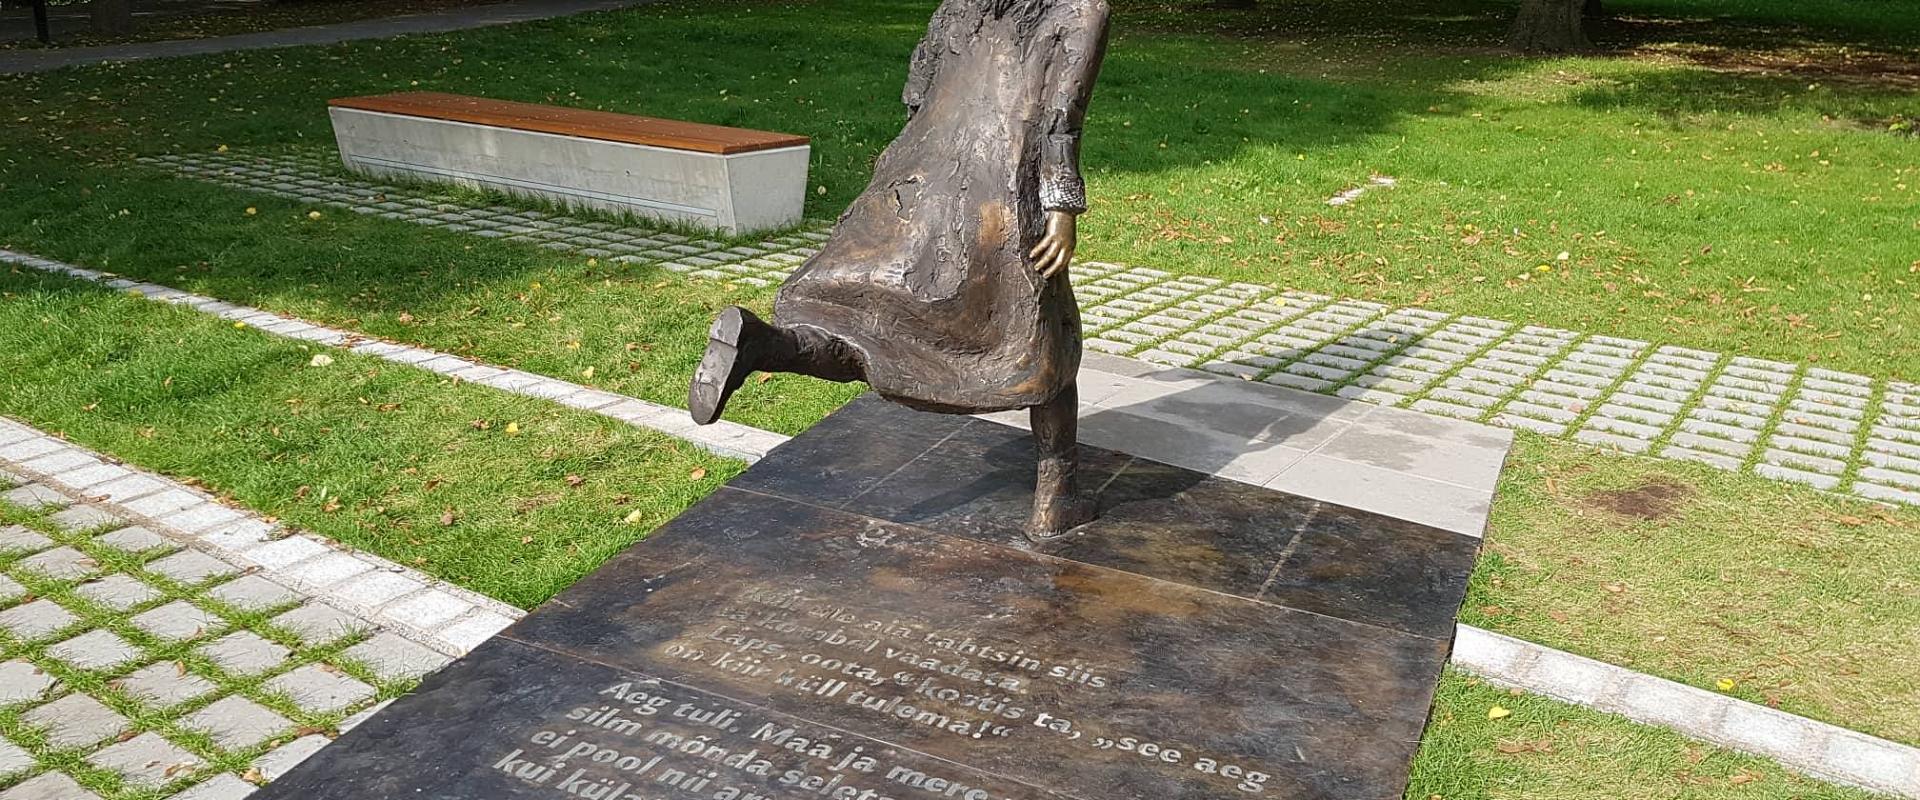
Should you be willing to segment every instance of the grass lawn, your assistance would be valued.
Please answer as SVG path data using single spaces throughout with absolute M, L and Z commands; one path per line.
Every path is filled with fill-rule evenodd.
M 88 31 L 83 7 L 78 26 L 63 26 L 58 15 L 84 4 L 80 2 L 54 3 L 53 43 L 44 46 L 36 39 L 0 41 L 0 49 L 77 47 L 166 40 L 203 38 L 419 13 L 482 4 L 467 0 L 287 0 L 239 5 L 209 6 L 203 2 L 163 0 L 136 3 L 136 29 L 130 34 L 115 37 Z M 25 9 L 6 11 L 8 18 L 32 19 Z
M 1920 744 L 1920 666 L 1913 658 L 1920 629 L 1920 508 L 1891 509 L 1689 463 L 1611 455 L 1523 432 L 1502 476 L 1483 553 L 1461 619 L 1471 624 L 1711 690 L 1731 679 L 1734 696 L 1910 744 Z
M 1096 205 L 1084 228 L 1086 256 L 1773 357 L 1909 378 L 1920 375 L 1920 267 L 1910 243 L 1920 232 L 1920 163 L 1912 134 L 1916 23 L 1892 3 L 1796 4 L 1741 22 L 1747 3 L 1626 0 L 1600 35 L 1618 48 L 1600 57 L 1531 61 L 1493 51 L 1507 8 L 1474 0 L 1425 0 L 1415 5 L 1332 2 L 1264 4 L 1254 13 L 1119 0 L 1114 41 L 1089 128 L 1086 155 Z M 496 30 L 97 68 L 0 80 L 0 92 L 27 101 L 6 117 L 8 205 L 42 209 L 42 193 L 66 184 L 124 181 L 128 154 L 329 144 L 325 98 L 417 87 L 802 132 L 815 142 L 813 215 L 831 216 L 864 185 L 871 159 L 897 129 L 904 58 L 923 26 L 929 3 L 883 0 L 816 3 L 736 2 L 662 5 Z M 71 246 L 85 218 L 60 214 L 55 207 L 0 224 L 0 239 L 98 262 L 110 252 Z M 176 241 L 170 236 L 125 243 L 155 263 L 192 264 L 244 241 Z M 1323 201 L 1379 172 L 1401 183 L 1338 209 Z M 46 154 L 64 169 L 18 172 Z M 360 249 L 353 260 L 406 263 Z
M 0 276 L 0 412 L 144 466 L 198 482 L 245 505 L 521 605 L 537 603 L 712 489 L 738 468 L 672 441 L 548 404 L 476 387 L 454 385 L 432 374 L 331 350 L 332 366 L 310 366 L 317 350 L 174 308 L 54 276 L 13 273 Z M 1611 716 L 1485 686 L 1467 676 L 1451 673 L 1443 679 L 1407 798 L 1860 798 L 1866 795 L 1794 776 L 1765 760 L 1741 756 Z M 0 525 L 21 522 L 43 527 L 41 516 L 0 508 Z M 18 721 L 0 713 L 0 731 L 17 734 Z M 104 785 L 108 778 L 80 769 L 84 777 Z M 1511 715 L 1489 718 L 1496 705 Z
M 54 276 L 0 272 L 0 412 L 144 467 L 197 480 L 212 491 L 260 511 L 520 606 L 531 606 L 561 589 L 737 473 L 741 466 L 671 438 L 545 402 L 451 382 L 436 375 L 332 349 L 330 366 L 310 366 L 319 348 L 232 326 L 209 316 Z

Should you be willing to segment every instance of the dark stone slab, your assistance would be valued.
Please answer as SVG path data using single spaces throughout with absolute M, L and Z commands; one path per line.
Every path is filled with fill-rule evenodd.
M 616 798 L 620 800 L 881 800 L 1390 798 L 1403 792 L 1478 540 L 1100 450 L 1087 453 L 1090 486 L 1099 488 L 1103 518 L 1078 536 L 1037 549 L 1019 544 L 1031 491 L 1032 451 L 1023 432 L 979 420 L 923 414 L 863 399 L 809 431 L 265 790 L 262 798 Z

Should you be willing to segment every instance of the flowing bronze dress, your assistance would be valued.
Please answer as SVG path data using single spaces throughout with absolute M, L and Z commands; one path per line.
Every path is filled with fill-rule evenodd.
M 857 349 L 866 381 L 884 397 L 925 410 L 969 413 L 1039 406 L 1074 380 L 1080 356 L 1079 319 L 1065 270 L 1043 281 L 1026 252 L 1044 235 L 1046 211 L 1084 212 L 1086 192 L 1077 167 L 1081 125 L 1104 51 L 1109 10 L 1102 0 L 945 0 L 913 56 L 903 99 L 910 113 L 906 127 L 878 159 L 872 183 L 842 216 L 834 234 L 780 289 L 774 306 L 777 324 L 821 329 Z

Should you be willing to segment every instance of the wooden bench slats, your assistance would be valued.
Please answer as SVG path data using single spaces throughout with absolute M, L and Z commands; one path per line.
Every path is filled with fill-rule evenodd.
M 392 94 L 332 99 L 330 106 L 392 114 L 437 119 L 609 141 L 726 155 L 809 144 L 809 138 L 804 136 L 596 111 L 473 97 L 433 92 L 405 92 Z

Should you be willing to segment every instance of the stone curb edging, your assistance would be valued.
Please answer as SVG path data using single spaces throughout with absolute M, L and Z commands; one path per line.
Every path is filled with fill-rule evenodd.
M 1470 626 L 1459 625 L 1452 658 L 1454 665 L 1496 684 L 1615 714 L 1639 723 L 1665 728 L 1730 749 L 1773 759 L 1789 769 L 1824 780 L 1907 798 L 1920 798 L 1920 749 L 1687 685 Z
M 122 464 L 8 418 L 0 416 L 0 468 L 94 504 L 167 537 L 352 614 L 451 657 L 459 657 L 525 615 L 520 609 L 370 554 L 354 551 L 310 532 L 290 530 L 249 511 L 228 507 L 204 492 L 159 475 Z
M 427 349 L 377 339 L 191 293 L 169 287 L 129 279 L 0 248 L 0 261 L 65 275 L 140 294 L 151 300 L 184 306 L 284 337 L 309 341 L 420 368 L 484 386 L 532 398 L 547 400 L 673 436 L 722 456 L 752 462 L 788 437 L 725 420 L 704 426 L 697 425 L 680 409 L 515 369 L 497 367 Z
M 1788 768 L 1821 779 L 1920 800 L 1920 749 L 1875 737 L 1467 625 L 1459 625 L 1452 658 L 1454 664 L 1493 683 L 1608 712 L 1742 752 L 1772 758 Z M 61 273 L 139 293 L 149 299 L 183 305 L 245 323 L 277 335 L 312 341 L 434 371 L 505 391 L 551 401 L 675 436 L 714 452 L 752 462 L 791 437 L 725 421 L 708 427 L 694 425 L 682 410 L 539 375 L 484 365 L 435 351 L 378 340 L 180 291 L 0 249 L 0 261 Z M 0 444 L 0 458 L 6 458 L 7 447 Z

